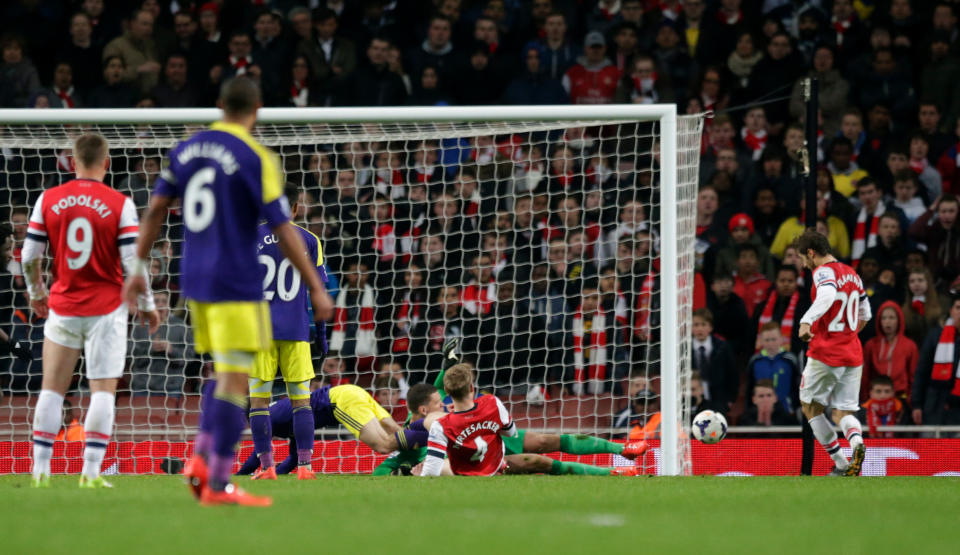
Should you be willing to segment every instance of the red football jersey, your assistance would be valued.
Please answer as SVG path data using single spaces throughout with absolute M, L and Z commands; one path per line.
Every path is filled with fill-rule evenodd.
M 77 179 L 45 191 L 37 201 L 29 222 L 28 235 L 38 241 L 49 241 L 50 253 L 53 259 L 52 276 L 53 280 L 48 305 L 56 313 L 63 316 L 94 316 L 107 314 L 116 310 L 122 302 L 121 292 L 123 280 L 120 245 L 134 243 L 138 235 L 138 219 L 136 209 L 131 199 L 119 192 L 97 181 Z
M 807 356 L 832 367 L 863 365 L 862 345 L 858 337 L 858 330 L 861 314 L 861 304 L 869 302 L 860 277 L 850 266 L 835 261 L 819 266 L 813 273 L 813 287 L 810 300 L 815 301 L 822 288 L 834 288 L 837 292 L 836 299 L 825 314 L 812 323 L 810 331 L 814 334 L 807 351 Z
M 501 436 L 513 437 L 518 433 L 507 410 L 498 398 L 492 395 L 485 395 L 475 399 L 475 406 L 468 411 L 448 413 L 439 419 L 431 426 L 427 449 L 427 455 L 442 458 L 446 454 L 449 458 L 452 472 L 457 475 L 480 476 L 492 476 L 500 471 L 504 463 L 504 446 Z

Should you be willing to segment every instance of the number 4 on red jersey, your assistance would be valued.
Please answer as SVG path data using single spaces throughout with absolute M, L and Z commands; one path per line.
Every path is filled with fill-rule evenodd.
M 95 316 L 111 313 L 122 303 L 121 292 L 123 281 L 121 246 L 135 243 L 138 236 L 139 223 L 135 205 L 130 198 L 100 182 L 83 179 L 76 179 L 45 191 L 36 202 L 29 224 L 28 237 L 33 240 L 49 243 L 53 264 L 49 307 L 58 314 L 64 316 Z

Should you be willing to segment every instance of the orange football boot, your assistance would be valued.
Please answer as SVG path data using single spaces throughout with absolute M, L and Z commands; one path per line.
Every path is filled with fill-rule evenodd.
M 201 497 L 202 490 L 207 486 L 208 468 L 204 459 L 198 455 L 193 455 L 184 467 L 183 473 L 186 483 L 190 489 L 192 494 L 199 500 Z
M 316 474 L 310 467 L 309 465 L 302 465 L 297 467 L 297 480 L 313 480 L 317 479 Z
M 620 455 L 629 460 L 635 460 L 643 455 L 649 448 L 649 445 L 646 441 L 640 440 L 626 443 L 622 453 Z
M 620 466 L 611 468 L 610 475 L 615 476 L 640 476 L 640 469 L 636 466 Z
M 261 468 L 251 476 L 251 480 L 277 480 L 278 478 L 276 472 L 275 467 L 270 467 L 265 470 Z
M 264 496 L 258 496 L 250 494 L 242 490 L 233 484 L 228 484 L 223 491 L 215 491 L 206 486 L 201 495 L 201 505 L 205 506 L 228 505 L 232 505 L 258 507 L 267 507 L 272 505 L 272 498 Z

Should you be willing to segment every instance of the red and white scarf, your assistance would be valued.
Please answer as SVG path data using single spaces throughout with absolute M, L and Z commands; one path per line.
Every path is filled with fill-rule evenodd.
M 637 297 L 635 324 L 635 329 L 638 333 L 642 333 L 645 337 L 649 337 L 650 329 L 650 317 L 653 295 L 653 289 L 655 282 L 655 274 L 651 270 L 644 279 Z
M 875 246 L 877 242 L 877 237 L 878 223 L 880 218 L 885 212 L 885 205 L 881 200 L 873 212 L 869 230 L 868 231 L 866 225 L 868 217 L 866 207 L 862 207 L 858 214 L 852 246 L 851 256 L 854 268 L 856 268 L 860 259 L 868 248 Z
M 296 107 L 304 107 L 308 106 L 308 102 L 309 90 L 304 81 L 293 81 L 290 92 L 292 104 Z
M 909 163 L 909 167 L 915 174 L 920 175 L 929 165 L 927 158 L 922 158 L 918 159 L 910 158 Z
M 914 296 L 911 302 L 911 306 L 915 312 L 916 312 L 921 316 L 925 316 L 925 295 L 920 295 L 918 296 Z
M 628 323 L 627 302 L 623 292 L 617 289 L 616 294 L 616 300 L 614 304 L 614 313 L 616 321 L 621 325 L 625 327 Z
M 405 181 L 402 170 L 397 169 L 381 168 L 376 170 L 375 175 L 375 187 L 378 193 L 382 194 L 393 200 L 403 198 L 406 194 L 404 185 Z
M 842 48 L 845 34 L 851 26 L 853 21 L 853 16 L 841 21 L 834 17 L 832 19 L 833 27 L 836 33 L 836 44 L 838 48 Z
M 741 22 L 743 18 L 742 11 L 738 10 L 735 14 L 730 14 L 721 9 L 717 11 L 717 20 L 722 24 L 732 26 L 737 24 Z
M 396 254 L 396 247 L 397 241 L 393 226 L 388 223 L 379 225 L 376 229 L 373 244 L 374 249 L 378 254 L 381 261 L 388 262 L 393 260 Z
M 878 433 L 878 426 L 892 425 L 896 424 L 896 419 L 902 408 L 902 404 L 900 400 L 894 397 L 884 400 L 877 400 L 871 399 L 862 405 L 866 411 L 868 428 L 872 437 L 895 437 L 892 432 Z
M 61 100 L 63 108 L 74 108 L 76 104 L 73 96 L 75 91 L 73 86 L 72 86 L 65 90 L 57 87 L 53 87 L 53 91 Z
M 956 328 L 952 319 L 947 319 L 942 330 L 934 355 L 934 362 L 931 376 L 931 380 L 943 383 L 949 383 L 950 379 L 954 381 L 951 393 L 954 396 L 960 396 L 960 364 L 955 369 L 953 362 L 954 356 Z
M 489 313 L 493 303 L 496 299 L 496 283 L 492 281 L 484 286 L 474 282 L 464 287 L 461 296 L 461 304 L 471 315 L 484 314 Z
M 408 265 L 414 253 L 419 251 L 420 239 L 426 219 L 425 215 L 421 214 L 413 224 L 400 238 L 400 251 L 402 253 L 402 259 L 405 266 Z
M 585 324 L 581 305 L 578 309 L 573 322 L 574 368 L 575 392 L 582 393 L 585 383 L 588 393 L 602 393 L 603 384 L 606 374 L 607 356 L 606 317 L 602 309 L 598 309 L 596 313 L 592 316 L 589 347 L 590 351 L 588 363 L 585 368 L 584 349 Z
M 414 171 L 413 181 L 416 183 L 430 183 L 433 177 L 436 168 L 433 166 L 418 166 Z
M 248 66 L 252 64 L 252 59 L 249 55 L 243 58 L 238 58 L 232 55 L 229 58 L 229 62 L 232 67 L 235 71 L 236 76 L 244 75 L 247 71 Z
M 423 304 L 412 298 L 411 292 L 407 291 L 404 296 L 403 302 L 398 311 L 395 317 L 395 327 L 400 333 L 394 339 L 392 346 L 392 352 L 397 353 L 407 352 L 409 350 L 410 340 L 409 334 L 413 328 L 419 321 Z
M 375 321 L 374 317 L 375 299 L 373 288 L 369 285 L 365 285 L 361 294 L 361 304 L 360 317 L 356 334 L 356 344 L 355 355 L 359 357 L 372 356 L 377 356 L 377 346 L 375 334 Z M 334 324 L 330 342 L 330 350 L 337 351 L 342 351 L 346 338 L 347 312 L 347 288 L 343 287 L 340 291 L 336 299 Z
M 753 160 L 759 160 L 767 143 L 768 135 L 766 130 L 761 130 L 757 132 L 753 132 L 744 127 L 741 131 L 741 136 L 743 141 L 752 152 Z
M 794 324 L 795 313 L 800 293 L 796 292 L 790 298 L 789 303 L 780 321 L 781 327 L 781 336 L 789 342 Z M 764 307 L 759 320 L 758 333 L 761 327 L 765 324 L 772 321 L 776 303 L 778 296 L 775 290 L 770 295 L 767 302 Z

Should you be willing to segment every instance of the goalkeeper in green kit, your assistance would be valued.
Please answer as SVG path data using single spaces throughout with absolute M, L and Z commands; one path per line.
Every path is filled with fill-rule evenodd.
M 617 454 L 634 461 L 649 449 L 646 441 L 634 441 L 622 444 L 587 435 L 575 434 L 546 434 L 518 429 L 517 437 L 503 437 L 507 455 L 530 453 L 541 453 L 560 452 L 577 455 L 598 454 Z M 460 362 L 460 338 L 452 338 L 444 344 L 444 368 L 431 387 L 428 383 L 412 386 L 407 395 L 408 416 L 404 426 L 422 426 L 428 431 L 434 420 L 443 414 L 443 398 L 447 396 L 443 390 L 443 378 L 447 369 Z M 396 452 L 372 471 L 374 476 L 396 475 L 411 475 L 415 467 L 426 459 L 426 445 Z M 549 474 L 609 475 L 622 473 L 614 469 L 594 466 L 580 463 L 556 461 Z

